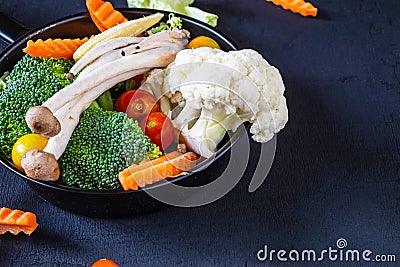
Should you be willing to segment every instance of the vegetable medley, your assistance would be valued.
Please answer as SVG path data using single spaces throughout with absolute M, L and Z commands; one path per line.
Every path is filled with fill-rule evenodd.
M 11 72 L 0 78 L 0 154 L 31 178 L 43 181 L 56 181 L 61 184 L 83 189 L 102 190 L 113 189 L 136 190 L 163 180 L 185 174 L 196 165 L 200 158 L 208 158 L 213 155 L 227 131 L 236 131 L 239 124 L 247 121 L 253 124 L 251 131 L 254 141 L 267 142 L 286 125 L 288 118 L 283 82 L 278 70 L 272 66 L 256 51 L 247 49 L 239 51 L 223 52 L 216 41 L 206 36 L 196 36 L 190 41 L 190 33 L 183 28 L 182 20 L 171 13 L 165 22 L 160 22 L 164 15 L 159 13 L 134 20 L 128 20 L 109 3 L 99 0 L 86 0 L 91 18 L 100 31 L 98 35 L 73 40 L 67 39 L 29 40 L 24 55 Z M 202 69 L 195 62 L 217 63 L 234 71 L 224 79 L 229 79 L 230 92 L 224 92 L 217 85 L 207 86 L 196 84 L 177 86 L 185 83 L 185 78 L 195 74 Z M 255 85 L 255 89 L 243 88 L 245 79 Z M 221 84 L 225 84 L 222 77 L 215 77 Z

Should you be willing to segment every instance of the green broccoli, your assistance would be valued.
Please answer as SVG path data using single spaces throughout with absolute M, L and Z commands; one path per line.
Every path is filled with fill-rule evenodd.
M 6 87 L 5 78 L 10 74 L 7 72 L 5 72 L 3 76 L 0 77 L 0 94 Z
M 63 155 L 59 160 L 59 164 L 61 171 L 60 181 L 65 184 L 71 186 L 86 189 L 100 189 L 100 190 L 121 188 L 118 178 L 118 173 L 132 164 L 140 162 L 149 157 L 158 157 L 160 153 L 159 147 L 151 143 L 149 138 L 144 135 L 137 122 L 127 117 L 126 114 L 120 112 L 106 111 L 100 108 L 95 101 L 81 116 L 80 121 L 77 127 L 74 131 Z
M 63 156 L 59 160 L 59 165 L 61 172 L 60 182 L 67 185 L 88 189 L 115 189 L 120 187 L 118 176 L 119 171 L 134 163 L 138 163 L 145 159 L 158 157 L 161 153 L 160 148 L 151 143 L 149 138 L 145 136 L 135 120 L 127 118 L 126 114 L 103 110 L 95 101 L 81 116 L 80 122 L 74 131 Z M 0 154 L 10 160 L 12 148 L 17 139 L 25 134 L 32 133 L 25 121 L 26 112 L 30 107 L 41 105 L 53 95 L 70 83 L 65 77 L 74 63 L 72 60 L 59 60 L 36 58 L 25 55 L 15 66 L 11 73 L 4 79 L 6 86 L 1 85 L 0 96 Z
M 0 90 L 0 154 L 6 158 L 11 160 L 11 154 L 12 148 L 17 139 L 24 135 L 32 132 L 26 124 L 25 119 L 26 111 L 33 106 L 40 105 L 58 91 L 64 87 L 70 82 L 64 77 L 74 63 L 72 60 L 57 60 L 51 59 L 35 58 L 25 55 L 15 66 L 11 73 L 5 79 L 6 87 Z

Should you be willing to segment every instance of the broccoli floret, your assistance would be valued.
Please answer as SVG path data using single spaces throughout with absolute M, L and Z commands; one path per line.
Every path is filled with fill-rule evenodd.
M 5 78 L 10 74 L 7 72 L 6 71 L 3 75 L 3 76 L 0 77 L 0 94 L 6 87 Z
M 57 60 L 51 59 L 35 58 L 25 55 L 15 66 L 9 75 L 5 79 L 6 87 L 0 90 L 0 154 L 10 160 L 12 148 L 17 139 L 24 135 L 32 132 L 27 125 L 25 121 L 25 115 L 27 110 L 33 106 L 40 105 L 58 91 L 70 83 L 65 77 L 74 62 L 71 60 Z
M 0 78 L 0 94 L 6 87 L 6 83 L 2 80 Z
M 150 156 L 159 155 L 159 148 L 150 142 L 150 139 L 144 135 L 137 122 L 129 118 L 124 113 L 102 110 L 95 101 L 81 116 L 80 121 L 71 138 L 63 155 L 59 160 L 59 164 L 61 171 L 60 181 L 65 184 L 71 186 L 86 189 L 116 189 L 121 187 L 118 178 L 118 173 L 132 164 L 141 162 Z
M 151 159 L 155 159 L 159 157 L 163 154 L 159 147 L 156 145 L 152 143 L 150 143 L 148 150 L 149 151 L 148 155 L 148 159 L 153 160 Z

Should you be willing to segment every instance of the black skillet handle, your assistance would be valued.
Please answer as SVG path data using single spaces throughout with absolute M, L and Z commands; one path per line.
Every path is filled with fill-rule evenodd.
M 29 31 L 30 29 L 26 27 L 19 22 L 7 15 L 2 12 L 0 12 L 0 38 L 4 41 L 10 44 Z

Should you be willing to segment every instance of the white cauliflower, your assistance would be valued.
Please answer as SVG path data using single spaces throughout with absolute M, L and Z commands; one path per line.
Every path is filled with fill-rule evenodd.
M 173 121 L 175 127 L 180 130 L 183 138 L 192 150 L 205 157 L 212 156 L 218 144 L 224 136 L 227 130 L 235 131 L 240 123 L 248 121 L 252 124 L 250 131 L 253 135 L 253 139 L 258 142 L 266 142 L 272 139 L 274 135 L 284 127 L 288 120 L 288 111 L 284 94 L 284 85 L 279 71 L 268 63 L 258 52 L 250 49 L 226 52 L 218 49 L 205 48 L 183 50 L 178 53 L 174 62 L 170 64 L 164 73 L 163 82 L 161 91 L 170 98 L 176 98 L 177 94 L 181 102 L 185 101 L 185 107 Z

